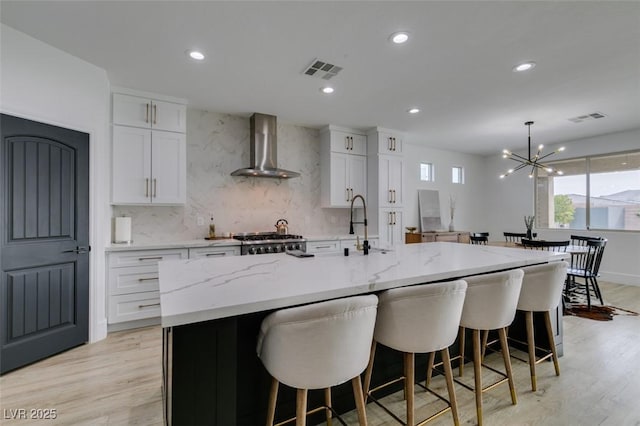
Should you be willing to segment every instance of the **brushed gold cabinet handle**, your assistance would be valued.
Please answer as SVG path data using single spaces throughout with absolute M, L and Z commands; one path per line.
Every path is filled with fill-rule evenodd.
M 205 255 L 206 257 L 215 256 L 224 256 L 228 253 L 224 252 L 220 252 L 216 253 L 206 253 Z
M 144 257 L 138 258 L 139 261 L 154 260 L 161 260 L 164 258 L 161 256 L 158 256 L 154 257 Z
M 157 196 L 157 180 L 155 177 L 153 180 L 153 197 L 156 198 Z
M 149 197 L 149 178 L 145 178 L 145 198 L 148 197 Z
M 349 137 L 347 136 L 345 136 L 345 150 L 348 150 L 349 148 Z
M 153 123 L 154 125 L 157 124 L 157 106 L 155 103 L 153 106 L 154 115 L 153 119 Z
M 348 203 L 349 200 L 349 189 L 347 188 L 345 188 L 346 194 L 346 198 L 345 198 Z
M 150 107 L 149 103 L 146 103 L 146 109 L 145 122 L 148 123 L 149 123 L 149 105 Z
M 392 139 L 392 151 L 396 151 L 396 139 L 394 136 Z
M 160 305 L 159 301 L 158 303 L 148 304 L 138 305 L 138 309 L 141 309 L 151 307 L 160 306 Z
M 150 277 L 146 278 L 139 278 L 138 280 L 139 282 L 148 281 L 157 280 L 160 278 L 156 277 Z

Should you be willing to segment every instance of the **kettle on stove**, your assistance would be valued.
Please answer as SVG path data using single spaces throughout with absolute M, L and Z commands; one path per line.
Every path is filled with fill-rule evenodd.
M 285 235 L 288 234 L 288 221 L 285 219 L 278 219 L 275 225 L 277 234 L 281 235 Z

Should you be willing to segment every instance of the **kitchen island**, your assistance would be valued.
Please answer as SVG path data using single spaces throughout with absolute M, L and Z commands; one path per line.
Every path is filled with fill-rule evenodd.
M 163 361 L 165 414 L 168 424 L 263 424 L 270 379 L 255 354 L 255 343 L 261 321 L 270 312 L 276 309 L 341 297 L 377 292 L 391 288 L 446 280 L 566 259 L 569 254 L 453 243 L 426 243 L 396 246 L 390 251 L 375 250 L 367 256 L 352 251 L 350 257 L 335 254 L 298 258 L 284 254 L 160 262 L 160 291 L 163 334 Z M 279 399 L 277 418 L 287 418 L 295 409 L 295 396 L 285 391 Z M 348 388 L 338 388 L 333 392 L 337 410 L 349 410 Z M 381 375 L 397 373 L 399 361 L 379 370 Z

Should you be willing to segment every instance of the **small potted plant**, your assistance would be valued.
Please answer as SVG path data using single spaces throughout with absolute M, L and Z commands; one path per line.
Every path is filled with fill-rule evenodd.
M 525 216 L 524 217 L 524 221 L 527 229 L 526 236 L 527 239 L 532 239 L 532 231 L 535 219 L 534 215 L 529 216 L 527 215 Z

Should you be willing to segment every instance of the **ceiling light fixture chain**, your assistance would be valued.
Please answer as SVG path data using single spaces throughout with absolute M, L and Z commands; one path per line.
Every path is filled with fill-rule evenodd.
M 542 150 L 544 146 L 540 144 L 536 153 L 532 158 L 531 151 L 531 126 L 535 123 L 532 121 L 528 121 L 524 123 L 528 128 L 528 154 L 527 158 L 505 149 L 504 148 L 502 157 L 511 159 L 520 163 L 519 165 L 503 174 L 499 178 L 503 178 L 519 170 L 528 166 L 531 166 L 531 170 L 528 177 L 533 179 L 536 168 L 542 169 L 549 173 L 555 173 L 558 175 L 563 175 L 562 171 L 553 169 L 553 168 L 540 162 L 544 159 L 558 152 L 564 151 L 565 147 L 561 147 L 557 150 L 544 155 L 542 155 Z

